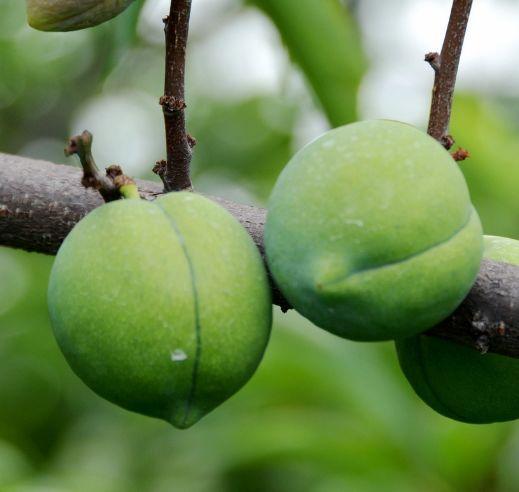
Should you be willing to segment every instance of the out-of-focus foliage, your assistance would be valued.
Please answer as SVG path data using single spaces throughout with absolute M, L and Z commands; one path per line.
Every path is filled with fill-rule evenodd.
M 12 485 L 1 490 L 55 490 L 90 491 L 196 490 L 207 491 L 277 490 L 370 491 L 431 491 L 470 490 L 493 475 L 509 426 L 485 427 L 461 425 L 439 417 L 418 402 L 399 373 L 391 345 L 358 345 L 328 335 L 293 314 L 277 322 L 265 361 L 251 383 L 233 399 L 189 431 L 176 431 L 165 423 L 130 414 L 96 397 L 71 373 L 52 338 L 46 315 L 45 291 L 51 259 L 38 255 L 1 250 L 0 262 L 18 265 L 7 280 L 24 284 L 17 301 L 1 318 L 0 353 L 0 463 L 10 471 L 0 477 Z
M 324 110 L 333 126 L 338 126 L 357 120 L 357 92 L 365 67 L 365 59 L 362 51 L 358 30 L 348 11 L 338 0 L 255 0 L 250 0 L 270 16 L 278 28 L 294 60 L 300 65 L 316 92 Z
M 462 167 L 469 184 L 473 199 L 477 206 L 485 229 L 488 234 L 498 235 L 515 238 L 519 238 L 519 126 L 510 118 L 510 114 L 504 111 L 497 105 L 468 95 L 457 99 L 455 104 L 452 131 L 460 145 L 470 149 L 471 157 Z
M 27 142 L 28 136 L 62 140 L 70 118 L 77 106 L 99 90 L 99 84 L 113 69 L 121 56 L 136 39 L 135 29 L 141 2 L 136 2 L 125 15 L 108 25 L 104 25 L 96 29 L 74 33 L 39 33 L 26 27 L 24 2 L 17 0 L 2 0 L 0 7 L 0 149 L 15 152 Z
M 164 423 L 125 412 L 93 395 L 69 370 L 52 337 L 46 309 L 46 287 L 52 258 L 0 248 L 0 492 L 102 492 L 223 491 L 402 492 L 519 491 L 519 427 L 515 424 L 468 426 L 437 416 L 417 399 L 400 373 L 391 344 L 354 344 L 320 331 L 295 314 L 278 315 L 269 350 L 255 378 L 236 396 L 189 431 L 177 431 Z M 41 34 L 25 27 L 23 1 L 3 0 L 0 5 L 0 151 L 63 161 L 64 140 L 84 125 L 100 128 L 96 140 L 103 165 L 114 159 L 124 166 L 134 159 L 135 174 L 150 177 L 150 168 L 164 153 L 160 110 L 157 101 L 162 89 L 163 47 L 153 41 L 138 2 L 116 20 L 91 30 L 67 34 Z M 261 204 L 280 170 L 294 150 L 313 136 L 313 118 L 318 111 L 291 66 L 275 89 L 242 91 L 237 95 L 229 78 L 227 92 L 206 90 L 215 82 L 205 72 L 201 75 L 188 67 L 189 128 L 199 141 L 195 151 L 195 184 L 199 189 Z M 519 139 L 517 109 L 475 96 L 457 97 L 453 133 L 474 157 L 462 164 L 487 232 L 519 238 L 517 143 Z M 353 72 L 344 82 L 343 101 L 334 82 L 328 94 L 328 80 L 316 81 L 336 55 L 332 47 L 313 50 L 311 43 L 353 37 L 350 19 L 341 28 L 336 21 L 349 18 L 341 13 L 331 22 L 343 35 L 333 34 L 311 22 L 296 26 L 300 5 L 320 5 L 322 0 L 292 4 L 292 16 L 272 10 L 288 46 L 298 38 L 309 40 L 303 55 L 291 53 L 305 71 L 315 93 L 336 123 L 353 118 L 358 78 L 364 69 L 359 43 L 337 47 L 337 54 L 352 48 L 339 76 Z M 212 46 L 217 33 L 261 13 L 234 0 L 228 0 L 217 19 L 193 24 L 191 54 Z M 324 59 L 305 63 L 298 57 L 320 53 Z M 161 30 L 160 11 L 154 29 Z M 228 68 L 224 65 L 218 74 L 224 77 Z M 282 44 L 275 44 L 275 53 L 282 52 Z

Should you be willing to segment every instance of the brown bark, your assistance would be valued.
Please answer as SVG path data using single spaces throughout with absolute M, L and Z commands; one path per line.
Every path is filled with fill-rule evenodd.
M 166 135 L 167 161 L 159 163 L 155 170 L 162 180 L 166 191 L 177 191 L 191 189 L 190 166 L 192 155 L 192 147 L 195 141 L 187 134 L 185 112 L 186 107 L 185 96 L 185 80 L 186 54 L 191 6 L 191 0 L 172 0 L 169 16 L 164 19 L 166 44 L 165 77 L 164 95 L 160 99 L 164 115 Z
M 454 0 L 441 54 L 435 53 L 428 53 L 425 58 L 435 71 L 435 76 L 428 129 L 428 133 L 448 149 L 454 144 L 454 140 L 449 134 L 449 128 L 455 87 L 460 59 L 472 5 L 472 0 Z

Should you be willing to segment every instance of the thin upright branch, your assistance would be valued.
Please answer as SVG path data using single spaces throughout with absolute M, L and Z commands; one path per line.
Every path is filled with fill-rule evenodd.
M 165 191 L 176 191 L 191 189 L 190 166 L 194 141 L 187 133 L 186 129 L 185 110 L 186 106 L 185 97 L 185 76 L 186 54 L 191 6 L 191 0 L 172 0 L 169 16 L 164 19 L 166 44 L 165 81 L 164 94 L 160 100 L 163 110 L 165 122 L 167 153 L 167 161 L 158 162 L 154 170 L 161 178 L 164 184 Z
M 427 53 L 425 60 L 430 63 L 435 72 L 435 77 L 428 130 L 429 134 L 445 146 L 449 150 L 455 142 L 449 134 L 449 129 L 454 92 L 459 64 L 473 0 L 454 0 L 447 30 L 441 53 Z

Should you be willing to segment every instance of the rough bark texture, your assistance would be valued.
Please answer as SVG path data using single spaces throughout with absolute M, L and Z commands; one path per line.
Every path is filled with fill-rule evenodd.
M 519 266 L 496 262 L 488 260 L 483 260 L 478 278 L 469 295 L 453 315 L 428 333 L 435 336 L 464 344 L 477 349 L 483 353 L 492 352 L 513 357 L 519 357 Z
M 449 128 L 453 99 L 459 64 L 473 0 L 454 0 L 441 54 L 435 53 L 427 54 L 425 60 L 430 63 L 435 71 L 435 78 L 431 106 L 428 133 L 443 144 L 447 149 L 451 148 L 454 142 L 449 133 Z
M 164 19 L 166 44 L 165 79 L 164 96 L 159 100 L 163 108 L 166 132 L 167 160 L 165 164 L 156 168 L 157 172 L 163 181 L 165 191 L 177 191 L 190 189 L 192 186 L 190 178 L 190 167 L 193 141 L 186 132 L 185 101 L 185 76 L 186 54 L 191 6 L 191 0 L 172 0 L 169 16 Z
M 77 168 L 3 154 L 0 154 L 0 245 L 49 254 L 55 254 L 63 240 L 76 222 L 94 208 L 104 203 L 98 192 L 81 187 L 81 171 Z M 519 358 L 519 267 L 485 260 L 476 283 L 468 297 L 454 314 L 440 326 L 431 330 L 429 334 L 464 344 L 484 352 L 489 351 Z M 263 232 L 266 216 L 264 209 L 236 203 L 217 197 L 209 197 L 230 211 L 247 230 L 263 255 Z M 162 192 L 161 184 L 145 181 L 137 181 L 141 194 L 147 199 L 153 199 Z M 286 309 L 290 306 L 272 282 L 275 303 Z

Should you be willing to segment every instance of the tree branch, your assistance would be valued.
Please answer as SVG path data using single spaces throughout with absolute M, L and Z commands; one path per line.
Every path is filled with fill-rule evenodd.
M 97 191 L 81 187 L 81 171 L 76 168 L 4 154 L 0 154 L 0 245 L 49 254 L 55 254 L 63 240 L 75 224 L 92 209 L 104 203 Z M 460 307 L 449 319 L 429 332 L 430 335 L 452 340 L 480 350 L 493 352 L 519 358 L 519 267 L 485 260 L 475 285 L 467 298 Z M 225 208 L 240 221 L 249 233 L 263 255 L 263 231 L 266 218 L 266 210 L 250 206 L 239 204 L 217 197 L 209 197 Z M 155 183 L 137 180 L 142 197 L 151 200 L 162 193 L 162 187 Z M 290 307 L 272 280 L 274 302 L 286 310 Z
M 185 110 L 186 106 L 185 97 L 185 76 L 186 54 L 191 6 L 191 0 L 171 0 L 170 15 L 164 19 L 166 44 L 166 61 L 164 94 L 160 100 L 163 110 L 166 131 L 167 161 L 158 162 L 154 170 L 162 179 L 165 191 L 178 191 L 192 188 L 190 177 L 190 166 L 192 155 L 192 148 L 195 142 L 186 132 Z
M 428 130 L 429 134 L 445 146 L 448 151 L 455 142 L 449 134 L 450 120 L 456 79 L 465 36 L 473 0 L 454 0 L 441 54 L 435 53 L 428 53 L 425 58 L 435 71 L 435 77 Z
M 469 295 L 458 309 L 449 318 L 429 332 L 428 334 L 467 345 L 476 349 L 483 353 L 492 352 L 513 357 L 519 358 L 519 266 L 483 260 L 478 278 Z

